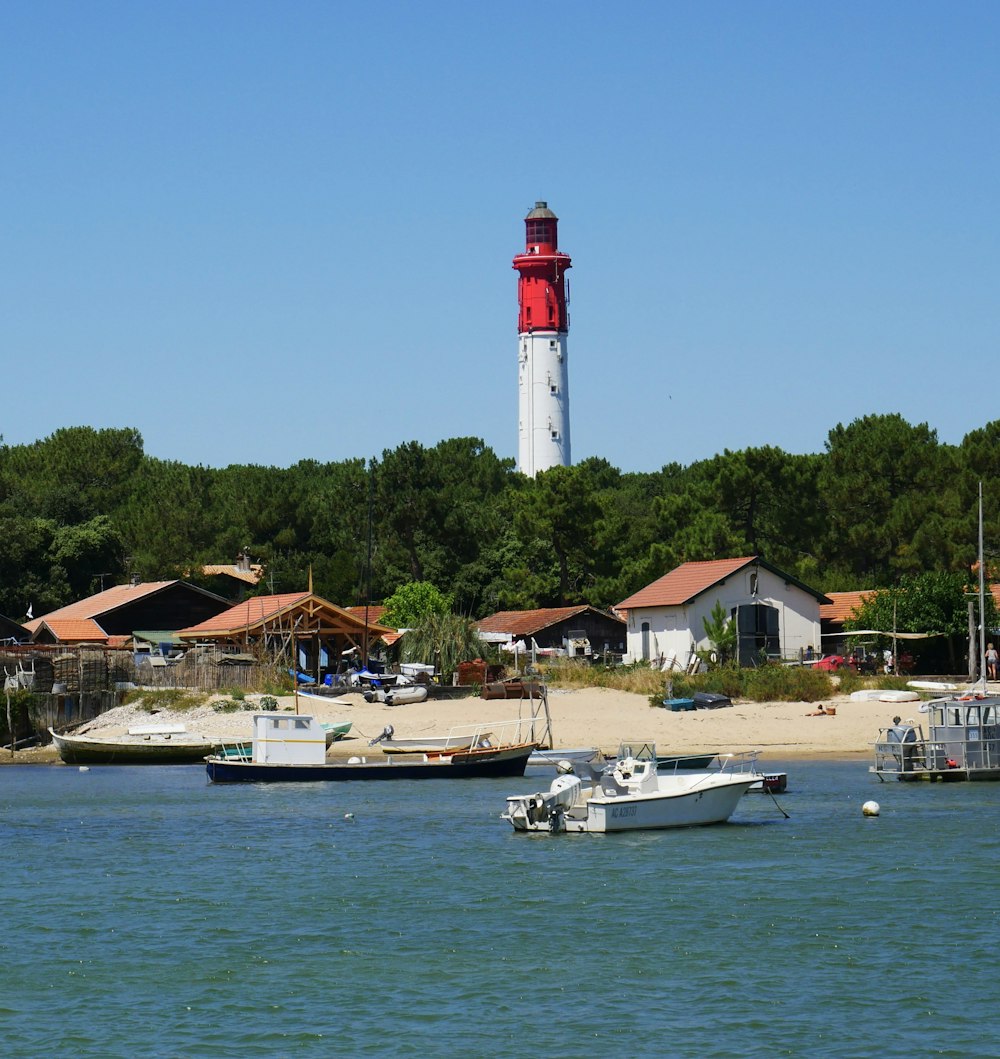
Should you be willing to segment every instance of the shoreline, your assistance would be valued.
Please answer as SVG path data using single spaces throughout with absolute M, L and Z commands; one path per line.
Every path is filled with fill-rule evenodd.
M 909 718 L 917 714 L 920 702 L 852 701 L 849 696 L 833 696 L 823 704 L 837 708 L 834 716 L 817 716 L 818 704 L 802 702 L 735 702 L 731 707 L 678 713 L 650 706 L 647 696 L 601 688 L 571 689 L 549 688 L 548 699 L 555 747 L 597 746 L 605 755 L 613 755 L 622 740 L 641 738 L 655 741 L 661 753 L 722 753 L 758 749 L 765 769 L 769 759 L 786 761 L 831 760 L 858 761 L 870 755 L 880 728 L 888 726 L 896 712 Z M 334 743 L 327 754 L 330 759 L 381 754 L 370 742 L 390 724 L 397 739 L 445 734 L 457 726 L 531 718 L 530 700 L 437 699 L 397 706 L 365 702 L 361 693 L 352 691 L 327 701 L 299 699 L 299 713 L 315 715 L 320 722 L 351 721 L 353 726 L 347 738 Z M 118 707 L 81 726 L 79 733 L 111 736 L 124 735 L 132 724 L 183 723 L 188 731 L 223 741 L 248 741 L 253 710 L 217 714 L 209 703 L 186 711 L 142 711 L 134 705 Z M 62 764 L 54 747 L 47 745 L 0 753 L 0 766 Z M 294 710 L 296 695 L 279 697 L 279 708 Z M 251 707 L 259 695 L 247 699 Z

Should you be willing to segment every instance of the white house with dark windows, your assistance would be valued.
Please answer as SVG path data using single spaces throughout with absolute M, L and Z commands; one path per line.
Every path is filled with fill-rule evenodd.
M 685 563 L 617 604 L 614 610 L 627 620 L 627 661 L 647 660 L 657 665 L 687 668 L 696 650 L 710 647 L 703 625 L 719 602 L 738 630 L 738 656 L 742 665 L 756 664 L 762 657 L 791 659 L 820 653 L 820 605 L 831 602 L 827 597 L 758 557 L 737 558 Z

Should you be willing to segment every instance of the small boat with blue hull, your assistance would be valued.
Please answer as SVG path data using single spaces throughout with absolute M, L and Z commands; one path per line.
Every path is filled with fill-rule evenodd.
M 206 759 L 207 774 L 212 782 L 297 782 L 408 779 L 503 777 L 523 776 L 528 758 L 536 746 L 531 723 L 520 720 L 475 726 L 476 731 L 468 747 L 447 753 L 387 755 L 374 760 L 356 756 L 342 761 L 326 761 L 326 734 L 313 717 L 283 713 L 262 713 L 254 715 L 252 752 L 248 755 L 214 754 Z

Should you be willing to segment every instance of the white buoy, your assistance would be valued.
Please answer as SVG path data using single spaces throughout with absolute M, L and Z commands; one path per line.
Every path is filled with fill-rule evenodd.
M 879 804 L 875 801 L 865 801 L 862 807 L 862 812 L 865 817 L 875 817 L 879 816 L 880 810 Z

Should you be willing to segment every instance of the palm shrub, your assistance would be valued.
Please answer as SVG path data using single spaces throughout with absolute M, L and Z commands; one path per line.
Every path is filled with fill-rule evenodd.
M 426 615 L 418 625 L 408 630 L 402 641 L 401 654 L 403 662 L 423 662 L 433 664 L 445 682 L 449 681 L 459 662 L 472 660 L 482 657 L 485 646 L 480 639 L 473 623 L 467 618 L 454 614 L 431 613 Z
M 737 627 L 725 610 L 721 601 L 717 601 L 708 617 L 703 617 L 702 622 L 706 636 L 717 656 L 718 664 L 723 665 L 734 656 L 737 644 Z

